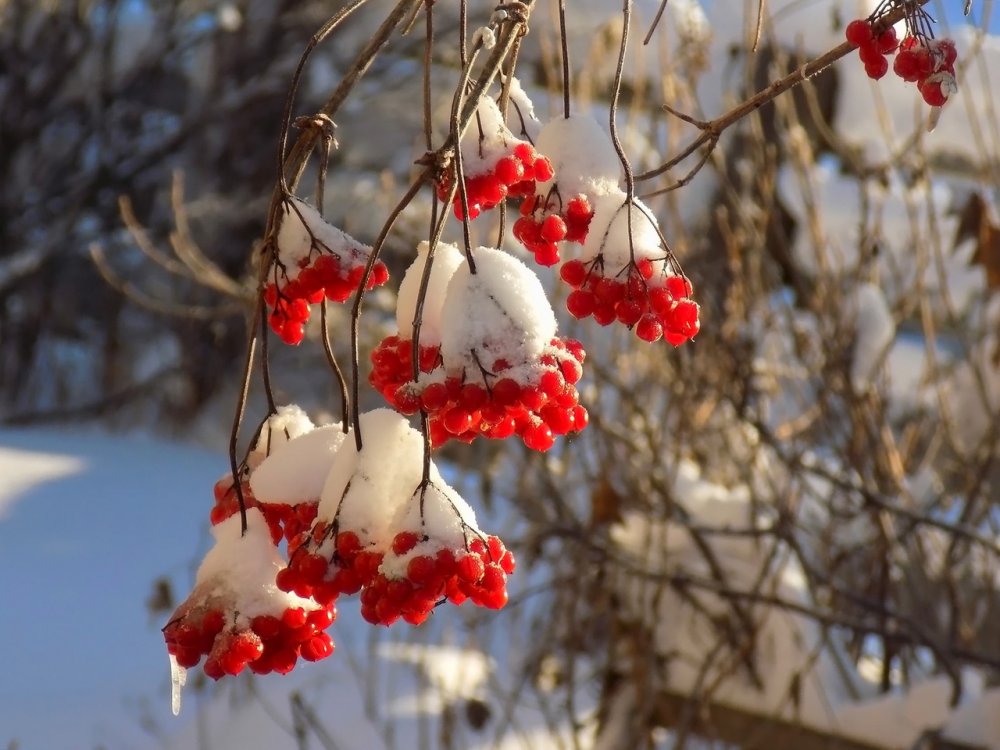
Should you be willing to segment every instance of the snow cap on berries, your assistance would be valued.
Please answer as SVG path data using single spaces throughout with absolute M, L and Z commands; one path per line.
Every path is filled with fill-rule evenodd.
M 455 489 L 444 481 L 437 469 L 433 466 L 431 482 L 424 487 L 418 487 L 411 500 L 400 507 L 392 523 L 392 530 L 416 532 L 420 540 L 407 552 L 397 555 L 388 555 L 382 563 L 381 571 L 387 578 L 405 578 L 409 560 L 422 555 L 432 556 L 441 548 L 460 550 L 466 546 L 469 533 L 482 535 L 477 525 L 474 511 Z
M 267 503 L 282 503 L 292 505 L 305 501 L 315 500 L 319 497 L 336 455 L 346 436 L 341 423 L 335 422 L 298 435 L 284 443 L 281 450 L 270 455 L 252 472 L 249 482 L 254 495 L 259 501 Z
M 439 344 L 441 339 L 441 311 L 447 286 L 455 271 L 463 261 L 463 256 L 456 245 L 439 241 L 435 251 L 422 312 L 420 332 L 420 345 L 433 346 Z M 396 311 L 399 338 L 409 340 L 413 339 L 413 327 L 420 287 L 430 244 L 424 240 L 418 246 L 418 255 L 407 270 L 399 288 Z
M 284 567 L 284 563 L 272 541 L 267 523 L 258 508 L 249 508 L 247 512 L 247 532 L 242 534 L 240 515 L 236 514 L 211 528 L 215 543 L 206 555 L 197 571 L 194 590 L 188 600 L 209 601 L 213 599 L 229 602 L 239 613 L 236 625 L 240 628 L 248 627 L 250 619 L 259 615 L 279 613 L 290 607 L 300 607 L 308 611 L 318 608 L 316 603 L 282 591 L 275 585 L 275 575 Z
M 345 267 L 350 268 L 364 265 L 372 248 L 361 243 L 325 221 L 317 210 L 298 198 L 293 198 L 283 204 L 277 239 L 278 262 L 282 264 L 288 279 L 295 279 L 315 252 L 328 252 L 336 256 Z
M 474 252 L 476 274 L 471 274 L 467 262 L 458 268 L 448 286 L 442 310 L 442 337 L 441 348 L 446 370 L 465 368 L 468 372 L 478 371 L 479 366 L 493 372 L 497 360 L 504 360 L 511 366 L 536 360 L 557 333 L 556 319 L 539 278 L 521 261 L 498 249 L 481 247 Z
M 602 254 L 606 265 L 605 276 L 613 276 L 616 271 L 629 263 L 631 247 L 636 261 L 646 258 L 653 259 L 664 259 L 666 252 L 662 245 L 653 214 L 639 199 L 633 199 L 632 205 L 628 207 L 626 192 L 617 190 L 593 200 L 593 216 L 581 256 L 585 260 L 591 260 Z M 630 227 L 629 214 L 631 212 L 631 243 L 629 231 Z
M 461 148 L 464 172 L 468 176 L 480 175 L 492 170 L 497 161 L 508 154 L 514 145 L 523 142 L 512 134 L 505 123 L 496 101 L 491 96 L 483 96 L 480 101 L 473 124 L 466 131 L 462 139 Z
M 591 197 L 616 191 L 623 175 L 621 162 L 608 135 L 596 120 L 588 114 L 574 113 L 569 118 L 559 117 L 547 122 L 536 141 L 536 149 L 548 157 L 554 167 L 554 178 L 537 184 L 536 193 L 545 197 L 554 182 L 558 182 L 560 193 L 565 201 L 579 194 Z
M 360 415 L 363 448 L 358 453 L 354 439 L 347 440 L 337 452 L 320 496 L 319 519 L 338 518 L 340 527 L 355 532 L 363 543 L 385 544 L 392 518 L 401 504 L 407 502 L 421 479 L 423 466 L 423 438 L 402 415 L 390 409 L 377 409 Z
M 254 445 L 253 452 L 268 456 L 290 441 L 314 429 L 314 424 L 302 408 L 295 404 L 279 406 L 274 414 L 269 415 L 262 427 Z

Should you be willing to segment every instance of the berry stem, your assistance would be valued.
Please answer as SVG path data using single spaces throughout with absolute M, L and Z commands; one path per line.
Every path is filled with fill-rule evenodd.
M 320 304 L 321 336 L 324 350 L 328 363 L 336 378 L 340 393 L 342 410 L 342 429 L 345 434 L 349 431 L 350 409 L 350 400 L 346 380 L 335 356 L 329 336 L 328 319 L 328 301 L 324 298 Z
M 386 240 L 400 215 L 412 201 L 422 188 L 427 176 L 425 171 L 415 179 L 407 191 L 390 213 L 372 248 L 356 293 L 351 315 L 351 364 L 352 380 L 351 409 L 357 450 L 361 451 L 363 444 L 360 423 L 359 393 L 360 385 L 359 342 L 361 309 L 368 281 Z
M 559 0 L 559 23 L 562 70 L 563 106 L 565 119 L 569 119 L 571 113 L 570 90 L 570 71 L 569 48 L 568 37 L 566 23 L 566 13 L 565 0 Z

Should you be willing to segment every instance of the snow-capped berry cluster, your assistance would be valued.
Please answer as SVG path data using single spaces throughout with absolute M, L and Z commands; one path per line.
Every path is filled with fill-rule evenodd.
M 325 631 L 336 618 L 333 606 L 322 607 L 311 601 L 280 591 L 275 584 L 275 576 L 284 566 L 271 540 L 264 517 L 257 508 L 247 510 L 247 531 L 242 535 L 240 519 L 234 515 L 213 527 L 215 543 L 199 567 L 193 592 L 176 610 L 163 630 L 168 651 L 180 669 L 194 668 L 205 656 L 204 670 L 207 676 L 217 680 L 226 674 L 237 675 L 247 667 L 256 673 L 289 672 L 300 657 L 314 662 L 332 653 L 334 644 Z
M 506 580 L 515 567 L 514 558 L 498 537 L 484 535 L 477 529 L 474 512 L 454 490 L 436 478 L 420 484 L 407 503 L 399 508 L 391 525 L 395 532 L 378 572 L 361 595 L 362 615 L 371 623 L 388 625 L 400 618 L 412 624 L 421 624 L 437 604 L 446 600 L 458 605 L 469 599 L 478 606 L 499 609 L 507 602 Z
M 578 319 L 592 317 L 603 326 L 617 322 L 634 331 L 642 341 L 655 342 L 662 338 L 676 347 L 695 336 L 700 329 L 700 308 L 691 298 L 693 289 L 689 280 L 678 272 L 671 253 L 664 246 L 653 215 L 637 198 L 630 202 L 623 191 L 609 192 L 598 199 L 592 224 L 581 258 L 565 262 L 560 271 L 560 278 L 573 289 L 566 301 L 568 311 Z
M 526 195 L 520 206 L 520 216 L 513 228 L 514 236 L 530 251 L 540 265 L 551 266 L 560 262 L 560 242 L 584 243 L 593 213 L 592 201 L 597 197 L 617 188 L 622 176 L 621 163 L 608 136 L 594 119 L 587 115 L 578 114 L 554 119 L 541 128 L 537 142 L 539 150 L 548 156 L 554 167 L 553 178 L 536 183 L 534 194 Z
M 432 446 L 438 446 L 450 439 L 472 441 L 477 435 L 500 440 L 517 434 L 529 448 L 546 451 L 554 444 L 554 436 L 583 430 L 589 420 L 586 409 L 579 404 L 575 385 L 581 377 L 585 353 L 579 342 L 557 338 L 555 319 L 538 279 L 522 262 L 492 247 L 475 250 L 476 274 L 453 246 L 443 246 L 444 264 L 431 264 L 430 281 L 444 291 L 434 304 L 424 308 L 424 328 L 419 339 L 441 344 L 420 347 L 420 376 L 414 379 L 412 340 L 403 336 L 388 336 L 372 353 L 373 370 L 369 379 L 395 409 L 407 415 L 422 409 L 428 414 Z M 402 332 L 412 333 L 405 323 L 415 302 L 408 294 L 411 279 L 420 278 L 425 270 L 425 250 L 405 275 L 396 316 Z
M 360 286 L 371 249 L 324 221 L 318 211 L 301 200 L 293 198 L 284 204 L 276 240 L 274 254 L 263 291 L 264 300 L 270 311 L 268 319 L 271 328 L 288 344 L 299 344 L 304 336 L 304 326 L 310 315 L 310 305 L 326 299 L 336 302 L 345 302 Z M 383 284 L 388 278 L 388 271 L 382 262 L 377 260 L 367 282 L 367 290 Z
M 399 415 L 386 409 L 362 414 L 362 433 L 368 436 L 359 452 L 350 440 L 341 448 L 332 466 L 322 493 L 318 517 L 309 535 L 296 547 L 290 546 L 290 564 L 277 575 L 277 586 L 283 590 L 324 603 L 333 603 L 339 596 L 361 592 L 362 614 L 372 622 L 389 625 L 401 616 L 413 624 L 424 621 L 432 608 L 445 599 L 460 603 L 467 597 L 478 605 L 499 608 L 506 600 L 506 573 L 513 570 L 514 560 L 498 539 L 492 542 L 476 528 L 473 510 L 442 479 L 432 463 L 429 481 L 422 481 L 422 437 Z M 407 577 L 412 560 L 431 555 L 433 564 L 424 559 L 412 565 L 416 578 Z M 499 578 L 490 566 L 496 565 L 505 574 Z M 455 580 L 459 567 L 466 572 L 461 581 Z M 470 555 L 483 564 L 463 562 Z M 482 550 L 474 542 L 482 540 Z
M 859 48 L 859 54 L 868 76 L 876 81 L 888 73 L 889 65 L 887 56 L 895 53 L 896 57 L 892 67 L 895 74 L 904 81 L 916 84 L 925 102 L 932 107 L 942 107 L 957 90 L 955 65 L 957 58 L 957 50 L 953 40 L 929 38 L 921 33 L 909 33 L 899 42 L 894 28 L 888 27 L 877 33 L 871 19 L 856 19 L 848 24 L 845 31 L 847 40 Z
M 481 212 L 494 208 L 507 198 L 533 194 L 537 183 L 551 179 L 553 172 L 552 163 L 529 143 L 514 136 L 507 127 L 495 101 L 489 97 L 484 97 L 476 111 L 474 121 L 463 137 L 461 145 L 464 179 L 470 221 L 478 217 Z M 442 201 L 447 198 L 452 186 L 452 174 L 447 174 L 437 181 L 437 195 Z M 464 216 L 460 191 L 456 191 L 453 201 L 453 209 L 456 217 L 461 220 Z

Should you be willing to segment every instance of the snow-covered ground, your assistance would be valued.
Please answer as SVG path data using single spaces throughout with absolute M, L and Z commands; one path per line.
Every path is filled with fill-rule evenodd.
M 21 748 L 137 748 L 149 744 L 139 725 L 147 699 L 154 699 L 153 716 L 167 716 L 169 707 L 158 697 L 167 676 L 160 624 L 144 608 L 155 578 L 166 573 L 182 581 L 188 577 L 187 566 L 204 538 L 204 517 L 211 501 L 210 488 L 225 462 L 222 456 L 137 435 L 117 436 L 66 429 L 0 431 L 0 589 L 4 597 L 0 636 L 3 676 L 0 680 L 0 746 L 16 741 Z

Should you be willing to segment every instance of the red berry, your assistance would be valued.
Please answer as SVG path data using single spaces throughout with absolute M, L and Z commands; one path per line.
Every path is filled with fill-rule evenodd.
M 892 54 L 897 48 L 899 43 L 895 29 L 890 26 L 883 31 L 876 37 L 875 41 L 879 51 L 885 54 Z
M 543 422 L 537 419 L 523 432 L 522 439 L 527 447 L 540 452 L 544 452 L 550 449 L 554 443 L 554 437 L 551 429 Z
M 871 24 L 866 20 L 860 19 L 849 22 L 845 30 L 845 34 L 847 41 L 856 46 L 861 46 L 872 41 L 873 37 L 873 32 Z
M 590 291 L 583 289 L 577 289 L 568 296 L 566 302 L 567 309 L 576 319 L 582 319 L 587 317 L 594 313 L 596 305 L 596 301 L 594 295 Z
M 873 41 L 860 47 L 859 50 L 859 56 L 861 60 L 866 66 L 878 63 L 880 61 L 885 61 L 885 57 Z
M 560 269 L 561 279 L 574 288 L 578 288 L 584 283 L 587 273 L 586 267 L 582 261 L 578 260 L 571 260 L 564 263 Z
M 521 180 L 524 175 L 524 167 L 519 160 L 511 156 L 507 156 L 500 159 L 494 167 L 494 173 L 499 181 L 508 186 Z
M 419 537 L 416 533 L 407 531 L 396 534 L 392 542 L 392 551 L 398 555 L 402 555 L 413 549 L 419 541 Z
M 640 319 L 635 329 L 637 336 L 641 339 L 648 342 L 654 342 L 661 338 L 663 334 L 663 328 L 659 320 L 653 314 L 647 314 Z
M 540 232 L 541 238 L 547 242 L 557 242 L 561 241 L 565 238 L 567 229 L 566 223 L 562 217 L 556 214 L 551 214 L 545 218 L 542 224 Z
M 544 157 L 540 157 L 535 160 L 533 165 L 534 169 L 534 179 L 538 182 L 545 182 L 551 179 L 554 175 L 554 170 L 552 165 L 548 158 Z
M 538 264 L 547 267 L 552 266 L 558 263 L 560 259 L 558 247 L 554 242 L 546 242 L 533 247 L 535 259 Z
M 866 62 L 864 67 L 867 75 L 873 80 L 879 80 L 887 74 L 889 67 L 888 60 L 884 57 L 880 57 L 871 62 Z
M 947 101 L 947 96 L 944 92 L 939 81 L 934 81 L 918 85 L 918 88 L 925 102 L 929 105 L 935 107 L 942 107 Z

